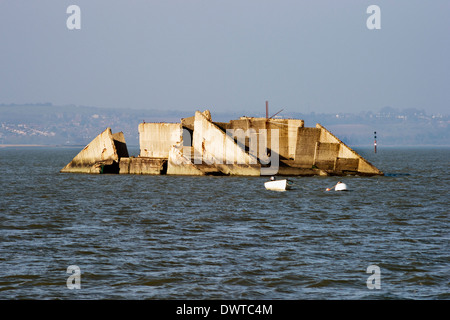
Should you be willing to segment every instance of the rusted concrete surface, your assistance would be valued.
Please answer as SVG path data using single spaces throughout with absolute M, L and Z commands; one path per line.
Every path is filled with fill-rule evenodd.
M 127 174 L 158 175 L 165 174 L 167 170 L 167 159 L 163 158 L 138 157 L 128 157 L 126 158 L 121 158 L 119 166 L 120 170 L 119 171 L 120 174 Z

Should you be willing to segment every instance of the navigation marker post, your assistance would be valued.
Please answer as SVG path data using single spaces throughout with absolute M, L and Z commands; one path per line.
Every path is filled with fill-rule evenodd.
M 376 134 L 376 130 L 374 133 L 374 153 L 377 153 L 377 147 Z

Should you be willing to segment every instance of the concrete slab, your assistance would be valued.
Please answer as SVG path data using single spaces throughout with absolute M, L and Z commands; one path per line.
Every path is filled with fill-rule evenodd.
M 91 141 L 87 146 L 74 157 L 72 161 L 65 166 L 60 172 L 85 173 L 103 173 L 105 166 L 110 166 L 117 167 L 117 171 L 118 169 L 119 155 L 116 148 L 116 143 L 110 128 L 109 127 Z M 126 147 L 125 140 L 121 138 L 120 134 L 115 136 L 120 139 L 119 144 L 121 143 L 125 144 L 125 146 L 121 145 L 121 151 L 124 155 Z

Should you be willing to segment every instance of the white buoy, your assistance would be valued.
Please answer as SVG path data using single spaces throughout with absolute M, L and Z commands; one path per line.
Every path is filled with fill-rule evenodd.
M 341 182 L 337 183 L 335 187 L 335 191 L 347 191 L 348 189 L 346 184 Z
M 331 191 L 334 187 L 335 191 L 347 191 L 348 189 L 346 184 L 341 182 L 342 181 L 338 181 L 338 183 L 334 186 L 330 188 L 327 188 L 326 191 Z

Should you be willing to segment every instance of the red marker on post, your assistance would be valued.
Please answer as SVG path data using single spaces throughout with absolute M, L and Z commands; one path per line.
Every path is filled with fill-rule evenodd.
M 377 151 L 377 147 L 376 134 L 376 130 L 374 133 L 374 153 L 378 152 Z

